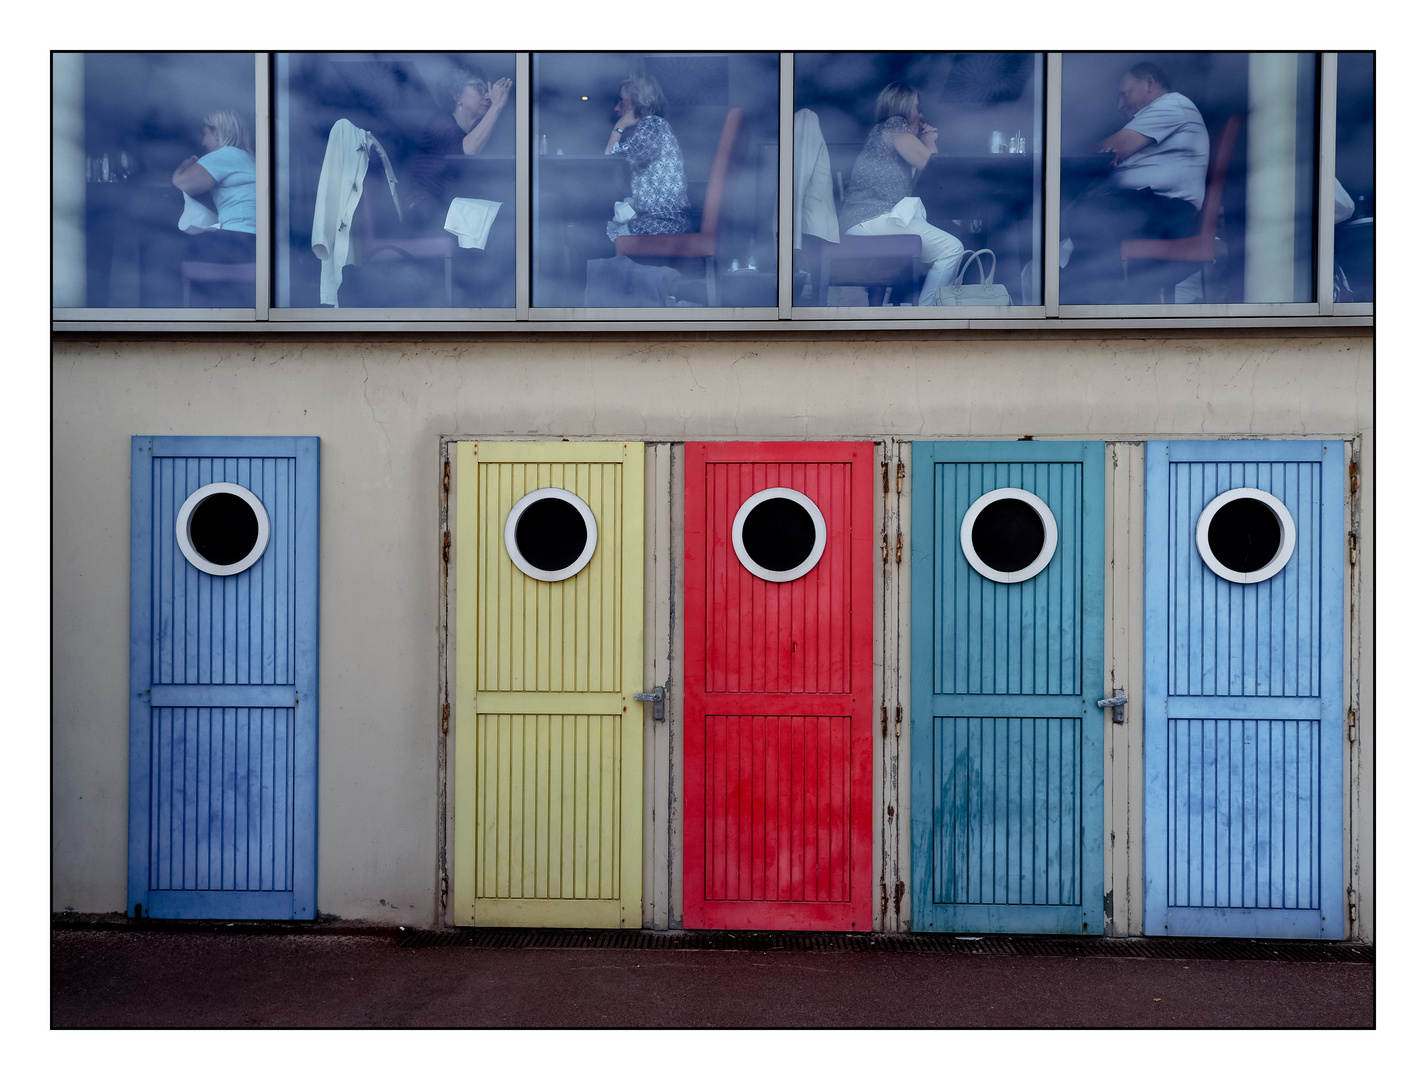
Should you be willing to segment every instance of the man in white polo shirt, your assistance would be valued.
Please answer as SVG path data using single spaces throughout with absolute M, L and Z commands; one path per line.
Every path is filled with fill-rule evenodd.
M 1062 303 L 1135 303 L 1145 299 L 1122 287 L 1121 240 L 1134 237 L 1171 238 L 1192 235 L 1198 227 L 1198 212 L 1202 205 L 1209 152 L 1209 139 L 1203 119 L 1191 100 L 1172 90 L 1168 76 L 1157 64 L 1142 62 L 1131 67 L 1119 81 L 1118 106 L 1128 123 L 1096 147 L 1102 153 L 1112 155 L 1112 172 L 1107 182 L 1065 208 L 1066 234 L 1073 242 L 1073 253 L 1062 271 Z

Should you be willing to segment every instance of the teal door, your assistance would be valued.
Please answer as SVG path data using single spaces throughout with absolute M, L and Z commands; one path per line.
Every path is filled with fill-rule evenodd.
M 1103 928 L 1103 712 L 1097 705 L 1103 684 L 1103 444 L 1056 442 L 966 443 L 916 443 L 912 477 L 912 923 L 915 930 L 1095 934 Z
M 1343 737 L 1344 445 L 1339 441 L 1150 442 L 1147 448 L 1145 516 L 1144 891 L 1146 935 L 1343 938 Z

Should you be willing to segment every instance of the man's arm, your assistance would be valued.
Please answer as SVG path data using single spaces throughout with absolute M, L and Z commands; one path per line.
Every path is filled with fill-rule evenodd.
M 1154 140 L 1141 133 L 1125 127 L 1103 141 L 1098 148 L 1099 152 L 1113 154 L 1113 164 L 1117 166 L 1122 161 Z

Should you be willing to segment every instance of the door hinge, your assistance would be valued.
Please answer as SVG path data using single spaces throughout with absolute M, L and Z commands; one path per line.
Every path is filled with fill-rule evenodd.
M 881 907 L 881 913 L 883 920 L 888 909 L 888 896 L 884 877 L 880 883 Z
M 449 531 L 443 533 L 442 548 L 442 559 L 443 563 L 448 564 L 451 539 Z
M 888 731 L 888 710 L 884 703 L 881 707 L 881 733 L 883 738 L 886 738 Z
M 1350 482 L 1350 494 L 1354 496 L 1358 493 L 1358 484 L 1359 468 L 1357 460 L 1354 457 L 1349 463 L 1348 470 Z
M 882 464 L 882 472 L 883 494 L 888 494 L 890 489 L 889 478 L 889 466 L 888 462 L 884 460 Z
M 450 483 L 450 462 L 448 458 L 443 464 L 443 474 L 442 483 L 443 491 L 448 492 Z
M 1349 708 L 1347 714 L 1348 724 L 1347 729 L 1349 742 L 1355 742 L 1357 738 L 1357 716 L 1354 709 Z
M 899 495 L 902 491 L 902 486 L 905 473 L 905 463 L 899 460 L 897 464 L 896 485 L 896 491 Z
M 902 533 L 898 531 L 895 551 L 896 561 L 899 564 L 902 560 L 902 556 L 903 540 Z
M 885 531 L 883 534 L 883 547 L 882 552 L 883 564 L 888 563 L 889 553 L 889 535 Z
M 902 708 L 899 704 L 895 709 L 895 734 L 898 739 L 900 738 L 902 722 Z
M 1348 551 L 1350 563 L 1354 567 L 1357 563 L 1357 535 L 1354 531 L 1348 533 Z
M 448 876 L 443 872 L 441 876 L 441 906 L 443 910 L 447 907 L 448 901 Z
M 894 898 L 894 913 L 899 921 L 901 903 L 905 890 L 905 883 L 899 880 L 895 883 Z
M 448 727 L 450 711 L 449 701 L 443 703 L 442 708 L 442 716 L 441 727 L 443 735 L 448 734 Z
M 1347 891 L 1348 913 L 1349 928 L 1351 932 L 1355 933 L 1357 928 L 1356 926 L 1358 919 L 1358 895 L 1354 888 L 1349 887 Z

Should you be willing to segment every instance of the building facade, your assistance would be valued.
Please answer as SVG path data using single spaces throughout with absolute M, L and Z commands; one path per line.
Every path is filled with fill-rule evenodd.
M 1064 253 L 1090 133 L 1111 134 L 1115 88 L 1143 57 L 1124 54 L 516 54 L 468 57 L 427 54 L 55 55 L 53 339 L 55 554 L 54 615 L 54 908 L 171 917 L 335 917 L 415 925 L 526 925 L 1373 938 L 1373 383 L 1371 54 L 1162 54 L 1148 57 L 1200 111 L 1213 149 L 1204 173 L 1208 258 L 1124 257 L 1096 303 L 1060 303 L 1083 243 Z M 883 86 L 913 86 L 940 139 L 914 190 L 927 220 L 996 258 L 996 291 L 915 304 L 927 268 L 889 236 L 869 248 L 815 206 L 817 183 L 842 207 Z M 184 245 L 185 194 L 157 156 L 247 101 L 257 223 L 237 261 Z M 604 121 L 628 74 L 663 91 L 662 115 L 681 145 L 689 232 L 619 235 L 610 195 L 639 194 Z M 449 171 L 441 197 L 500 203 L 480 248 L 417 229 L 408 187 L 428 169 Z M 490 120 L 481 153 L 436 154 L 423 139 L 450 100 L 454 122 Z M 228 102 L 175 102 L 193 63 L 208 65 Z M 98 90 L 118 81 L 150 105 L 135 119 Z

